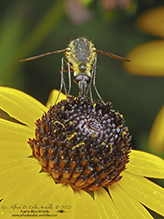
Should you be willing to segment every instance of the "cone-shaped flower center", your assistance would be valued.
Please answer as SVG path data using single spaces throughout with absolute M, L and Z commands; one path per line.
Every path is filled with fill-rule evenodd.
M 41 162 L 42 170 L 49 172 L 52 176 L 55 182 L 66 183 L 71 185 L 75 189 L 79 188 L 88 191 L 93 191 L 98 189 L 98 188 L 107 186 L 117 181 L 121 178 L 120 173 L 125 169 L 125 165 L 128 161 L 128 154 L 130 150 L 130 143 L 131 137 L 127 128 L 124 123 L 123 116 L 117 112 L 111 109 L 112 108 L 111 103 L 104 104 L 100 101 L 96 104 L 94 106 L 88 97 L 77 97 L 79 98 L 70 97 L 66 100 L 64 100 L 50 108 L 48 112 L 43 115 L 41 119 L 37 120 L 36 125 L 36 135 L 35 139 L 29 139 L 29 143 L 33 152 L 33 156 Z

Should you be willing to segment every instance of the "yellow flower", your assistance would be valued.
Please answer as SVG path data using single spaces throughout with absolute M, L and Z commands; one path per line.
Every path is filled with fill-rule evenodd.
M 130 63 L 125 63 L 125 67 L 128 72 L 132 74 L 142 75 L 147 76 L 164 76 L 164 64 L 163 60 L 164 48 L 164 41 L 162 38 L 161 40 L 157 40 L 146 43 L 139 46 L 131 51 L 127 56 L 132 62 Z M 141 30 L 148 33 L 164 38 L 164 15 L 163 17 L 164 11 L 164 7 L 158 7 L 149 10 L 142 14 L 139 18 L 137 22 L 138 25 Z M 159 152 L 164 151 L 164 133 L 163 135 L 164 129 L 164 108 L 162 108 L 157 116 L 155 120 L 150 134 L 149 141 L 150 146 L 153 150 L 154 151 Z
M 125 63 L 125 67 L 128 72 L 132 74 L 150 76 L 164 76 L 164 64 L 163 60 L 164 46 L 164 40 L 162 39 L 160 40 L 155 40 L 141 45 L 132 50 L 127 56 L 127 58 L 131 60 L 131 63 Z M 145 32 L 159 36 L 163 38 L 164 38 L 164 15 L 163 17 L 164 11 L 164 7 L 157 7 L 159 8 L 152 9 L 148 11 L 147 11 L 140 16 L 137 22 L 139 28 Z
M 42 117 L 43 113 L 48 111 L 48 108 L 44 106 L 36 100 L 28 95 L 20 91 L 10 88 L 0 87 L 0 108 L 20 123 L 0 119 L 0 201 L 0 218 L 14 218 L 14 215 L 22 216 L 22 218 L 37 218 L 38 215 L 42 218 L 47 218 L 51 216 L 58 217 L 64 219 L 72 219 L 77 218 L 82 219 L 93 218 L 97 219 L 126 218 L 153 218 L 144 206 L 164 216 L 164 189 L 144 177 L 164 179 L 164 160 L 158 157 L 141 151 L 131 150 L 129 157 L 129 162 L 126 166 L 126 170 L 121 173 L 122 178 L 106 188 L 101 188 L 91 193 L 85 191 L 81 189 L 75 189 L 74 191 L 70 185 L 60 183 L 56 184 L 52 178 L 48 173 L 41 171 L 41 167 L 39 162 L 31 156 L 31 150 L 28 143 L 29 139 L 35 138 L 35 123 L 37 119 Z M 52 92 L 48 105 L 53 105 L 57 95 L 57 91 Z
M 149 143 L 152 149 L 157 152 L 161 152 L 164 151 L 164 106 L 163 106 L 156 117 L 156 118 L 152 127 L 149 138 Z

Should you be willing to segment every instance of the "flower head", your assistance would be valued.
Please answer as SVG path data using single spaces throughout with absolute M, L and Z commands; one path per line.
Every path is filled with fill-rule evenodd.
M 36 125 L 36 136 L 34 139 L 30 139 L 29 142 L 33 152 L 33 156 L 41 162 L 43 171 L 48 171 L 56 182 L 66 183 L 71 185 L 75 189 L 81 188 L 87 191 L 93 191 L 105 186 L 108 186 L 121 179 L 120 173 L 125 169 L 125 165 L 128 161 L 129 146 L 130 136 L 127 128 L 124 124 L 123 116 L 117 112 L 111 109 L 111 103 L 103 104 L 100 100 L 97 104 L 93 105 L 91 101 L 88 97 L 80 97 L 76 98 L 70 96 L 67 100 L 63 100 L 56 105 L 53 105 L 48 112 L 43 115 L 41 119 L 37 120 Z
M 14 215 L 18 215 L 23 218 L 27 218 L 27 214 L 31 215 L 34 214 L 46 218 L 51 215 L 61 216 L 63 219 L 70 218 L 93 218 L 97 219 L 108 218 L 152 218 L 143 205 L 164 216 L 164 189 L 145 178 L 164 178 L 164 161 L 160 158 L 144 152 L 132 150 L 128 156 L 130 138 L 128 130 L 124 123 L 122 116 L 117 112 L 111 109 L 111 103 L 104 105 L 100 102 L 93 106 L 88 98 L 82 99 L 72 97 L 69 99 L 60 101 L 56 106 L 53 106 L 49 109 L 31 97 L 24 93 L 10 88 L 0 87 L 0 96 L 1 100 L 0 104 L 0 108 L 22 124 L 0 119 L 0 172 L 1 176 L 0 189 L 0 197 L 1 201 L 0 206 L 2 218 L 10 218 Z M 96 170 L 92 179 L 96 180 L 96 191 L 88 188 L 93 188 L 93 184 L 88 184 L 85 188 L 75 185 L 75 182 L 70 182 L 73 178 L 68 178 L 70 172 L 75 173 L 76 166 L 83 170 L 78 172 L 85 186 L 88 182 L 89 171 Z M 117 180 L 111 184 L 108 180 L 107 184 L 103 184 L 105 177 L 115 175 L 109 173 L 108 165 L 112 161 L 111 170 L 116 170 L 116 176 L 120 170 Z M 106 124 L 116 125 L 113 129 L 109 128 L 116 138 L 109 137 L 109 131 Z M 58 164 L 57 173 L 55 170 L 55 160 Z M 31 156 L 31 150 L 29 144 L 32 148 L 33 156 Z M 102 172 L 97 168 L 105 168 Z M 84 136 L 80 133 L 80 129 L 82 129 Z M 113 120 L 110 124 L 107 119 Z M 91 196 L 88 191 L 93 191 Z M 79 109 L 79 113 L 73 111 Z M 84 157 L 85 150 L 88 153 Z M 105 154 L 109 160 L 105 160 Z M 101 162 L 98 166 L 98 158 Z M 104 173 L 102 179 L 100 173 Z M 80 163 L 83 158 L 87 159 Z M 53 98 L 49 101 L 55 102 Z

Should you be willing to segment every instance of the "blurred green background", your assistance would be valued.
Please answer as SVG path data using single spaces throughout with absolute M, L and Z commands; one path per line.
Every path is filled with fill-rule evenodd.
M 97 49 L 106 51 L 123 56 L 135 47 L 141 44 L 158 38 L 141 32 L 136 26 L 136 20 L 143 12 L 151 8 L 164 5 L 163 0 L 127 0 L 127 6 L 125 1 L 114 1 L 115 5 L 109 4 L 110 0 L 79 0 L 81 5 L 79 6 L 76 0 L 61 0 L 49 1 L 41 0 L 1 1 L 0 26 L 0 86 L 7 86 L 22 90 L 45 104 L 52 89 L 59 89 L 60 85 L 60 67 L 62 54 L 57 54 L 45 57 L 32 61 L 19 63 L 19 60 L 32 56 L 56 50 L 63 49 L 69 44 L 70 40 L 83 36 L 93 41 Z M 98 54 L 98 58 L 96 84 L 99 91 L 105 102 L 112 101 L 114 109 L 122 113 L 133 137 L 132 144 L 133 148 L 147 151 L 151 151 L 148 144 L 148 137 L 154 120 L 163 103 L 164 77 L 153 77 L 137 76 L 131 75 L 124 69 L 123 62 Z M 73 83 L 71 94 L 77 96 L 78 92 L 77 85 Z M 98 99 L 94 92 L 94 100 Z M 164 153 L 159 155 L 164 158 Z M 122 6 L 120 4 L 124 2 Z

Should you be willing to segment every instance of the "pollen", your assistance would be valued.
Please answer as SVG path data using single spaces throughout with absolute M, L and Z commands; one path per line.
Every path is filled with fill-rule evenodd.
M 93 104 L 89 98 L 90 97 L 76 97 L 71 96 L 55 105 L 50 108 L 48 112 L 43 114 L 42 118 L 36 121 L 35 138 L 33 139 L 29 139 L 29 144 L 32 150 L 33 156 L 35 158 L 41 163 L 42 171 L 49 172 L 56 183 L 70 184 L 73 189 L 82 189 L 89 192 L 111 185 L 121 179 L 121 172 L 125 170 L 126 164 L 129 160 L 130 145 L 131 137 L 127 127 L 124 122 L 123 116 L 118 112 L 112 109 L 112 106 L 110 102 L 105 104 L 99 100 L 98 102 Z

